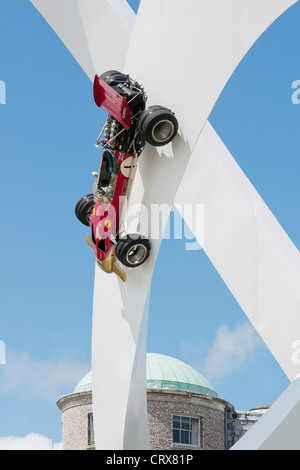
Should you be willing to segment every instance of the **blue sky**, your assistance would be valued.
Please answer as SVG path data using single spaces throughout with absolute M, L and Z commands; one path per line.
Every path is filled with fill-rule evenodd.
M 54 443 L 61 442 L 61 419 L 55 400 L 70 392 L 90 367 L 94 263 L 85 244 L 85 230 L 74 217 L 74 207 L 78 199 L 91 190 L 91 171 L 98 168 L 100 155 L 94 144 L 106 115 L 94 105 L 91 83 L 58 38 L 28 0 L 0 0 L 0 80 L 6 84 L 6 104 L 0 104 L 1 203 L 0 340 L 6 344 L 6 364 L 0 366 L 0 448 L 7 448 L 10 441 L 2 439 L 11 436 L 23 437 L 31 433 L 39 434 Z M 218 393 L 241 410 L 264 403 L 271 404 L 288 385 L 288 380 L 261 341 L 203 251 L 185 251 L 185 240 L 164 240 L 153 278 L 150 308 L 148 351 L 171 355 L 192 364 L 211 381 Z M 300 106 L 292 103 L 292 82 L 300 79 L 298 60 L 300 37 L 300 3 L 293 7 L 263 35 L 240 65 L 223 92 L 210 117 L 210 121 L 237 161 L 296 245 L 300 247 L 300 226 L 298 217 L 300 197 L 299 175 L 300 165 L 298 138 L 300 118 Z

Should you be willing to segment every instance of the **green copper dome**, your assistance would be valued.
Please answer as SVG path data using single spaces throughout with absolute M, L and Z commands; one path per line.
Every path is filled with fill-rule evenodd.
M 146 373 L 147 389 L 167 389 L 183 391 L 188 391 L 217 397 L 218 395 L 209 382 L 198 372 L 190 366 L 179 360 L 165 355 L 150 353 L 147 354 Z M 78 393 L 92 390 L 92 372 L 89 372 L 78 384 L 72 393 Z
M 73 391 L 73 393 L 78 393 L 82 392 L 91 391 L 92 389 L 92 373 L 91 371 L 87 373 L 83 378 L 77 385 Z
M 194 392 L 217 397 L 218 395 L 211 385 L 201 374 L 191 367 L 180 360 L 167 356 L 158 354 L 148 353 L 147 356 L 147 388 L 168 389 Z

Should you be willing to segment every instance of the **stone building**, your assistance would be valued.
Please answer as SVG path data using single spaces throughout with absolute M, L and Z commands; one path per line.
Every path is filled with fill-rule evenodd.
M 232 429 L 233 435 L 233 443 L 237 442 L 253 425 L 257 422 L 259 418 L 263 416 L 270 407 L 269 405 L 263 405 L 252 408 L 248 411 L 239 411 L 233 413 Z
M 225 450 L 230 448 L 249 428 L 266 409 L 250 412 L 236 412 L 233 405 L 221 398 L 207 380 L 197 371 L 183 362 L 165 355 L 155 354 L 147 354 L 146 378 L 147 382 L 147 402 L 150 444 L 151 450 L 171 450 L 178 449 L 201 450 Z M 62 413 L 62 434 L 64 450 L 94 450 L 93 416 L 92 403 L 92 376 L 90 371 L 79 383 L 71 394 L 62 397 L 56 402 Z

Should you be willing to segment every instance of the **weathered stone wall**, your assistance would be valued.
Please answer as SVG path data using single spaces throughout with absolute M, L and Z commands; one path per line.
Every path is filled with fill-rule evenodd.
M 150 445 L 152 450 L 192 449 L 207 450 L 224 450 L 226 438 L 226 407 L 234 408 L 229 403 L 220 398 L 181 391 L 148 389 L 147 394 L 148 418 L 149 423 Z M 62 426 L 63 450 L 79 450 L 92 449 L 88 442 L 88 414 L 92 412 L 92 392 L 83 392 L 68 395 L 58 400 L 58 405 L 62 412 Z M 180 415 L 200 418 L 200 447 L 173 445 L 173 415 Z
M 62 411 L 62 430 L 63 450 L 86 450 L 90 448 L 88 441 L 88 414 L 92 412 L 92 396 L 91 392 L 85 392 L 83 393 L 78 393 L 63 397 L 58 401 L 58 405 Z
M 174 446 L 173 441 L 172 425 L 173 423 L 173 415 L 182 415 L 200 418 L 200 449 L 207 450 L 225 450 L 225 408 L 228 403 L 218 398 L 185 392 L 161 390 L 152 390 L 147 393 L 148 412 L 150 444 L 152 450 L 182 449 L 185 446 Z M 189 445 L 187 448 L 192 449 Z

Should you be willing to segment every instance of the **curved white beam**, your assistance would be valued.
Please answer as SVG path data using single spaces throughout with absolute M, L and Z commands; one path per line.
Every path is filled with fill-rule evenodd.
M 126 56 L 131 32 L 135 19 L 135 14 L 126 1 L 121 0 L 30 0 L 56 33 L 80 65 L 89 78 L 93 81 L 96 73 L 112 69 L 122 70 Z
M 164 102 L 174 110 L 179 120 L 183 137 L 192 150 L 207 119 L 213 106 L 228 80 L 244 56 L 264 31 L 288 8 L 297 0 L 188 0 L 184 2 L 180 0 L 141 0 L 138 14 L 131 40 L 124 71 L 127 71 L 145 85 L 149 96 L 149 105 Z
M 230 450 L 235 451 L 252 450 L 273 450 L 275 451 L 300 450 L 299 422 L 300 418 L 300 378 L 295 378 L 289 386 L 276 401 L 272 406 L 259 420 Z
M 194 205 L 201 202 L 205 207 L 204 250 L 249 319 L 291 381 L 300 373 L 300 361 L 295 359 L 295 348 L 299 349 L 300 305 L 300 253 L 282 228 L 211 126 L 206 124 L 185 173 L 175 200 L 181 213 L 183 204 Z M 185 221 L 200 242 L 203 237 L 203 232 L 197 234 L 195 223 L 187 213 Z
M 134 186 L 130 206 L 142 204 L 144 209 L 137 221 L 142 231 L 147 227 L 147 218 L 153 204 L 166 204 L 171 207 L 184 172 L 201 131 L 219 94 L 235 68 L 257 38 L 280 13 L 294 2 L 247 1 L 232 1 L 217 0 L 203 1 L 195 0 L 188 3 L 189 9 L 179 0 L 142 0 L 124 69 L 144 84 L 150 98 L 150 104 L 166 105 L 176 112 L 180 125 L 180 134 L 172 145 L 160 152 L 148 146 L 141 156 L 138 173 Z M 128 314 L 133 321 L 120 330 L 120 336 L 116 334 L 116 324 L 113 319 L 101 316 L 105 299 L 99 304 L 98 284 L 95 284 L 96 296 L 94 307 L 94 341 L 101 339 L 93 356 L 93 365 L 98 370 L 103 370 L 102 358 L 110 351 L 111 373 L 127 367 L 127 378 L 121 375 L 116 392 L 122 388 L 124 395 L 119 397 L 118 423 L 122 424 L 120 412 L 123 408 L 124 442 L 130 442 L 133 449 L 140 441 L 134 428 L 126 425 L 134 414 L 137 396 L 133 397 L 131 391 L 138 389 L 136 381 L 145 379 L 143 373 L 131 380 L 131 373 L 135 363 L 141 360 L 135 352 L 140 338 L 135 336 L 143 323 L 143 312 L 164 228 L 162 224 L 159 239 L 152 240 L 152 254 L 147 263 L 135 271 L 127 272 L 127 282 L 125 286 L 115 279 L 101 276 L 102 292 L 114 292 L 113 304 L 116 311 L 122 312 L 122 322 Z M 114 402 L 108 407 L 99 381 L 94 383 L 95 396 L 99 397 L 94 405 L 97 427 L 96 437 L 99 448 L 116 448 L 116 441 L 113 436 L 115 422 L 111 426 L 111 433 L 100 429 L 103 417 L 110 418 L 114 412 Z M 120 365 L 119 345 L 121 341 L 127 345 Z M 192 43 L 197 50 L 197 56 L 187 53 Z M 191 28 L 195 18 L 201 23 L 198 28 Z M 107 298 L 105 310 L 109 310 L 111 299 Z M 107 345 L 107 335 L 114 341 L 111 345 Z M 245 17 L 248 21 L 245 35 L 244 27 Z M 190 80 L 199 86 L 194 88 L 190 86 Z M 180 68 L 178 71 L 178 57 L 180 57 Z M 118 440 L 117 445 L 121 448 L 122 442 Z M 152 228 L 157 221 L 151 220 Z M 209 52 L 206 44 L 211 44 Z M 101 326 L 106 329 L 101 334 Z M 144 333 L 142 340 L 147 341 Z M 216 10 L 221 14 L 215 15 Z M 102 341 L 106 341 L 105 348 Z

